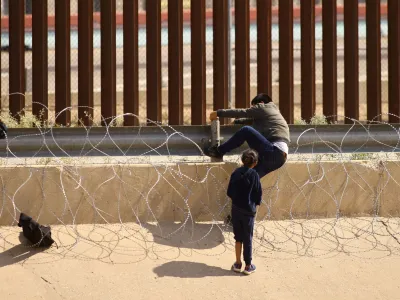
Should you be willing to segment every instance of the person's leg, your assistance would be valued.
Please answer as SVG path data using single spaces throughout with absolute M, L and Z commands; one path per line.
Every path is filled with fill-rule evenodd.
M 273 151 L 273 147 L 272 143 L 267 140 L 264 136 L 252 127 L 248 126 L 244 126 L 239 130 L 225 143 L 218 147 L 218 150 L 222 156 L 223 155 L 241 146 L 246 141 L 249 147 L 257 151 L 259 154 L 265 152 L 269 152 Z
M 258 174 L 260 178 L 260 179 L 267 175 L 269 172 L 267 168 L 266 169 L 266 164 L 264 155 L 260 154 L 262 155 L 259 154 L 259 157 L 257 165 L 254 168 L 254 169 Z
M 236 260 L 236 264 L 240 264 L 239 265 L 242 263 L 241 260 L 242 247 L 242 243 L 240 242 L 236 242 L 235 244 Z
M 286 161 L 286 154 L 279 150 L 278 148 L 274 147 L 273 151 L 259 154 L 259 161 L 255 168 L 254 169 L 259 175 L 260 179 L 283 166 Z
M 252 241 L 254 225 L 254 221 L 255 217 L 251 216 L 246 216 L 244 226 L 245 226 L 244 230 L 243 243 L 243 253 L 246 266 L 250 266 L 252 261 Z
M 234 236 L 235 242 L 236 240 L 235 246 L 236 260 L 232 267 L 233 271 L 238 272 L 240 272 L 242 267 L 241 257 L 243 238 L 243 234 L 242 221 L 238 212 L 232 210 L 232 224 Z

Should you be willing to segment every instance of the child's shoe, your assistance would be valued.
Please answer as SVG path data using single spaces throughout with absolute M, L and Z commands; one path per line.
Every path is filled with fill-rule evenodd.
M 256 266 L 253 264 L 250 265 L 245 267 L 244 271 L 243 272 L 244 274 L 249 275 L 255 272 L 256 270 Z
M 241 273 L 239 272 L 241 272 L 242 264 L 239 264 L 235 262 L 232 266 L 232 270 L 235 272 Z

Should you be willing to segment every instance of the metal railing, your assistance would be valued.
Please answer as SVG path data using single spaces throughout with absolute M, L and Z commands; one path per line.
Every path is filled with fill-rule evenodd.
M 106 155 L 121 156 L 154 155 L 202 155 L 201 149 L 211 143 L 223 142 L 230 138 L 241 126 L 236 125 L 220 126 L 216 124 L 211 126 L 172 126 L 118 127 L 65 128 L 37 129 L 33 128 L 23 129 L 9 129 L 7 140 L 0 140 L 0 157 L 38 157 L 95 156 L 102 156 Z M 365 152 L 400 152 L 400 124 L 395 125 L 290 125 L 291 144 L 289 145 L 290 153 L 342 153 Z M 247 147 L 245 145 L 232 153 L 238 153 Z

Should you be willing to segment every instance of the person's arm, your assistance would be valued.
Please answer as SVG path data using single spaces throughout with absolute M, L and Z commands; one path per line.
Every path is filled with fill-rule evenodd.
M 227 196 L 231 198 L 232 198 L 233 192 L 233 188 L 232 179 L 233 173 L 230 178 L 229 185 L 228 183 Z
M 254 120 L 251 118 L 241 118 L 239 119 L 235 119 L 233 123 L 234 124 L 241 124 L 250 125 L 252 124 Z
M 254 194 L 255 199 L 255 203 L 258 207 L 261 203 L 262 199 L 262 188 L 260 180 L 258 173 L 255 174 L 255 175 Z
M 260 115 L 260 110 L 256 105 L 255 107 L 251 107 L 247 109 L 221 109 L 217 110 L 217 115 L 218 117 L 227 118 L 252 118 L 250 119 L 258 118 Z
M 210 116 L 210 120 L 212 121 L 216 119 L 217 117 L 224 118 L 248 118 L 253 119 L 262 118 L 264 115 L 262 109 L 257 105 L 246 109 L 220 109 L 216 111 L 211 112 Z

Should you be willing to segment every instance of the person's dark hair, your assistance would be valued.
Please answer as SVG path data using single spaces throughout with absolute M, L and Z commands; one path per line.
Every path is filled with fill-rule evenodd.
M 258 162 L 258 154 L 255 150 L 251 149 L 248 149 L 242 153 L 242 157 L 241 158 L 243 165 L 247 167 L 251 167 L 254 164 Z
M 251 105 L 255 105 L 260 103 L 264 103 L 266 104 L 273 101 L 272 100 L 271 98 L 268 94 L 263 93 L 259 94 L 251 100 Z

